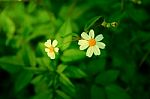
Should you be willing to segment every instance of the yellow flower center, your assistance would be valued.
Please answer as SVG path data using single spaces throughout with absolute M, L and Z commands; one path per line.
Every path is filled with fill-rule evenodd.
M 96 45 L 96 40 L 95 39 L 91 39 L 87 42 L 89 42 L 89 46 L 93 46 Z
M 51 52 L 49 53 L 54 52 L 54 47 L 50 46 L 52 47 L 49 47 L 49 52 Z

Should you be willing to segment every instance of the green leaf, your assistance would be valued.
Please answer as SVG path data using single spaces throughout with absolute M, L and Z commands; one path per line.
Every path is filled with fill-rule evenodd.
M 116 85 L 110 85 L 105 88 L 107 95 L 108 99 L 131 99 L 131 97 L 127 94 L 125 90 L 120 87 Z
M 136 8 L 132 5 L 128 5 L 127 10 L 127 12 L 129 16 L 130 17 L 135 21 L 140 24 L 141 23 L 144 21 L 148 20 L 149 17 L 146 11 L 141 9 L 134 9 Z M 138 12 L 138 17 L 137 15 Z
M 15 92 L 17 93 L 18 92 L 28 85 L 31 80 L 33 76 L 33 73 L 31 71 L 23 70 L 21 72 L 20 71 L 18 76 L 16 76 L 15 85 Z
M 65 85 L 72 87 L 74 87 L 74 86 L 67 76 L 64 74 L 60 73 L 60 81 Z
M 35 54 L 33 50 L 32 48 L 31 50 L 31 47 L 27 45 L 28 46 L 24 45 L 22 54 L 23 56 L 24 63 L 29 66 L 31 66 L 35 67 L 36 65 L 36 59 Z
M 36 4 L 34 1 L 30 1 L 29 5 L 27 6 L 27 10 L 30 14 L 31 13 L 35 10 L 37 5 Z
M 49 13 L 48 12 L 48 11 L 42 9 L 36 10 L 36 17 L 33 18 L 36 18 L 36 22 L 39 23 L 43 23 L 50 22 L 50 18 L 51 18 Z
M 34 27 L 34 29 L 31 35 L 29 37 L 28 35 L 27 41 L 29 41 L 33 39 L 35 39 L 42 36 L 46 36 L 53 37 L 54 28 L 51 23 L 47 24 L 42 25 L 44 24 Z
M 45 49 L 44 43 L 40 43 L 42 42 L 38 43 L 37 47 L 36 48 L 36 56 L 39 57 L 44 57 L 42 56 L 46 55 L 46 53 L 44 49 Z
M 67 67 L 67 65 L 61 64 L 57 67 L 57 72 L 60 73 L 62 73 Z
M 123 72 L 121 74 L 121 79 L 127 83 L 128 83 L 132 80 L 134 79 L 136 72 L 136 66 L 137 66 L 135 62 L 131 61 L 130 62 L 129 60 L 127 65 L 122 65 L 126 67 L 122 67 Z
M 101 16 L 97 16 L 93 18 L 89 21 L 88 22 L 85 26 L 84 29 L 86 31 L 90 30 L 92 28 L 96 25 L 97 26 L 101 25 L 101 24 L 104 20 L 105 19 Z
M 56 92 L 61 98 L 62 99 L 71 99 L 71 97 L 67 95 L 67 94 L 62 91 L 58 90 L 56 90 Z
M 24 65 L 23 64 L 20 60 L 21 59 L 19 59 L 15 56 L 11 56 L 7 57 L 1 57 L 0 60 L 0 68 L 2 68 L 10 73 L 15 73 L 19 71 Z
M 72 41 L 72 29 L 70 20 L 68 19 L 61 27 L 57 34 L 56 35 L 56 40 L 58 40 L 59 44 L 58 42 L 58 46 L 59 46 L 61 50 L 63 50 L 67 49 L 70 45 Z
M 79 78 L 86 77 L 85 71 L 84 73 L 80 68 L 73 66 L 68 66 L 65 71 L 64 71 L 67 76 L 73 78 Z
M 39 68 L 45 68 L 51 70 L 49 71 L 53 71 L 53 68 L 50 64 L 49 57 L 43 57 L 39 58 L 36 58 L 37 63 L 39 66 Z
M 36 85 L 37 84 L 42 80 L 43 76 L 44 75 L 39 75 L 35 77 L 34 77 L 31 82 L 31 83 Z
M 84 51 L 81 51 L 77 49 L 69 49 L 65 51 L 64 50 L 62 57 L 61 55 L 61 59 L 63 62 L 67 62 L 78 61 L 84 59 L 86 56 Z
M 92 98 L 90 99 L 107 99 L 106 96 L 105 89 L 97 86 L 95 85 L 93 85 L 91 91 L 91 96 Z
M 15 25 L 12 19 L 4 13 L 1 13 L 0 16 L 0 27 L 1 25 L 3 30 L 7 35 L 7 39 L 6 44 L 8 44 L 13 37 L 13 36 L 15 32 Z
M 115 70 L 107 70 L 109 71 L 105 71 L 101 73 L 96 77 L 95 82 L 99 84 L 106 85 L 107 85 L 115 81 L 119 75 L 119 71 Z
M 64 91 L 65 92 L 71 95 L 74 95 L 75 93 L 75 87 L 70 80 L 66 75 L 61 73 L 59 78 L 61 83 L 63 84 L 61 86 Z
M 104 71 L 106 66 L 105 67 L 106 63 L 106 54 L 107 56 L 106 51 L 103 51 L 103 53 L 101 53 L 100 57 L 93 60 L 91 60 L 88 62 L 87 63 L 86 70 L 89 76 L 90 75 L 96 75 L 100 72 L 103 72 Z
M 53 92 L 51 91 L 42 91 L 44 92 L 39 92 L 41 93 L 37 94 L 33 97 L 30 99 L 53 99 Z

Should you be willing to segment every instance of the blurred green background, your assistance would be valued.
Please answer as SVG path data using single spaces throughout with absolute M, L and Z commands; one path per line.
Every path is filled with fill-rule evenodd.
M 149 11 L 150 7 L 150 0 L 73 0 L 4 0 L 0 0 L 0 99 L 150 99 L 150 15 Z M 101 50 L 101 56 L 93 56 L 91 59 L 85 56 L 85 51 L 80 51 L 77 43 L 78 38 L 83 31 L 87 31 L 90 29 L 95 29 L 95 35 L 104 34 L 104 39 L 103 41 L 106 45 L 106 49 Z M 44 51 L 44 42 L 48 39 L 56 39 L 61 43 L 61 47 L 56 59 L 51 61 Z M 101 25 L 104 21 L 108 24 L 104 26 Z M 112 24 L 116 22 L 115 26 Z M 70 43 L 63 43 L 68 41 Z

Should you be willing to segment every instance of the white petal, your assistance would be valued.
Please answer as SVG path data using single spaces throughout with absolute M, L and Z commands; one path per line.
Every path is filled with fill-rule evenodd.
M 51 47 L 51 44 L 49 42 L 45 42 L 44 45 L 47 47 Z
M 87 44 L 88 44 L 88 41 L 86 40 L 79 40 L 78 44 L 80 45 Z
M 87 49 L 86 56 L 91 57 L 93 54 L 93 47 L 90 47 Z
M 53 49 L 55 50 L 53 51 L 58 52 L 59 50 L 59 48 L 57 47 Z
M 79 49 L 82 50 L 86 49 L 89 45 L 90 44 L 84 44 L 82 45 L 81 45 Z
M 102 42 L 96 42 L 96 44 L 99 48 L 104 49 L 106 45 Z
M 86 40 L 89 40 L 90 38 L 88 34 L 84 32 L 81 34 L 81 37 Z
M 48 55 L 51 59 L 55 59 L 55 53 L 53 52 L 51 53 L 47 53 Z
M 98 35 L 97 35 L 95 39 L 96 41 L 100 41 L 104 38 L 102 34 Z
M 47 48 L 45 48 L 45 52 L 49 52 L 49 49 Z
M 92 28 L 89 33 L 89 36 L 92 38 L 94 38 L 94 30 Z
M 58 43 L 57 39 L 56 41 L 55 39 L 52 43 L 52 46 L 55 47 Z
M 51 39 L 47 40 L 47 41 L 51 46 L 51 40 L 49 40 Z
M 95 55 L 100 55 L 100 50 L 96 44 L 93 49 Z

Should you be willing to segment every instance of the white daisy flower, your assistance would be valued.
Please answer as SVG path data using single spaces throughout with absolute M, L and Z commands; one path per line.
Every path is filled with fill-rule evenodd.
M 47 47 L 45 48 L 45 52 L 47 52 L 47 54 L 51 59 L 55 59 L 55 52 L 58 52 L 59 51 L 59 48 L 58 47 L 56 47 L 58 43 L 58 41 L 57 40 L 54 40 L 53 42 L 50 39 L 48 40 L 44 44 Z M 52 42 L 52 43 L 51 42 Z
M 104 49 L 106 45 L 102 42 L 99 42 L 104 38 L 102 34 L 98 35 L 94 38 L 94 31 L 92 28 L 89 33 L 89 36 L 87 33 L 83 32 L 81 35 L 81 37 L 84 39 L 79 40 L 78 45 L 79 43 L 80 47 L 79 46 L 80 50 L 84 50 L 87 48 L 88 48 L 86 54 L 86 56 L 90 57 L 94 54 L 93 53 L 96 55 L 100 55 L 100 49 Z

